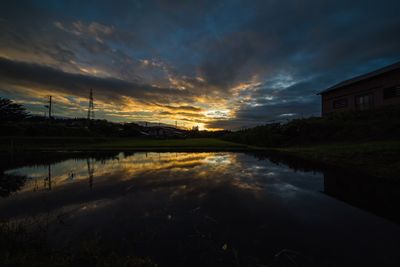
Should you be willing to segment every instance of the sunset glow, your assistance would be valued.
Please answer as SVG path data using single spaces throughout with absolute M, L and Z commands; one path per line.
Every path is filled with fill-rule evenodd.
M 352 76 L 398 60 L 398 49 L 400 42 L 397 32 L 399 23 L 394 0 L 384 6 L 375 5 L 374 1 L 362 7 L 342 1 L 332 6 L 313 1 L 288 5 L 276 2 L 257 1 L 250 3 L 243 1 L 206 1 L 201 4 L 194 1 L 132 1 L 128 3 L 101 1 L 96 6 L 78 1 L 31 1 L 26 3 L 12 1 L 0 5 L 0 92 L 2 96 L 26 105 L 30 113 L 43 115 L 47 95 L 54 96 L 54 115 L 62 117 L 84 117 L 88 103 L 89 90 L 93 89 L 96 118 L 119 122 L 136 122 L 143 121 L 176 125 L 183 128 L 198 126 L 202 129 L 235 129 L 254 126 L 287 117 L 320 115 L 320 103 L 316 93 L 346 77 Z M 318 14 L 309 15 L 309 11 L 319 9 Z

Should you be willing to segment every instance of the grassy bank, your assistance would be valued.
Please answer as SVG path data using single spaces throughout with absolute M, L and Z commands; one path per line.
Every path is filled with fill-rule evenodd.
M 62 138 L 40 137 L 33 138 L 25 137 L 16 138 L 8 137 L 0 138 L 0 151 L 5 152 L 9 152 L 13 151 L 14 153 L 32 151 L 118 151 L 204 151 L 238 151 L 251 150 L 247 145 L 235 143 L 214 138 L 197 138 L 175 139 L 155 139 L 133 138 Z
M 283 148 L 273 148 L 272 151 L 278 152 L 304 159 L 322 163 L 332 166 L 343 168 L 351 169 L 375 176 L 393 179 L 399 179 L 400 167 L 400 141 L 381 141 L 377 142 L 357 143 L 344 143 L 328 144 L 312 146 L 287 147 Z

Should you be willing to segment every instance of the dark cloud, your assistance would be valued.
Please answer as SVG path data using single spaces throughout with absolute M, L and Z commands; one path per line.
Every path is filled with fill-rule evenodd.
M 317 92 L 340 81 L 399 60 L 400 34 L 399 1 L 356 0 L 298 1 L 293 0 L 273 1 L 260 0 L 248 1 L 217 0 L 211 1 L 142 1 L 138 0 L 132 1 L 47 1 L 2 1 L 0 12 L 0 56 L 11 60 L 1 59 L 1 82 L 4 89 L 5 82 L 50 89 L 74 95 L 86 95 L 88 88 L 96 88 L 100 97 L 117 101 L 124 95 L 146 103 L 156 103 L 167 112 L 193 113 L 207 110 L 207 103 L 214 111 L 219 103 L 228 103 L 220 109 L 234 110 L 235 118 L 212 121 L 208 125 L 228 128 L 259 124 L 276 119 L 318 113 L 320 105 Z M 99 71 L 98 77 L 82 75 L 82 70 L 92 67 Z M 239 92 L 233 88 L 245 83 L 254 84 Z M 195 104 L 196 99 L 203 99 L 202 103 Z
M 137 99 L 158 102 L 162 103 L 166 102 L 170 99 L 180 99 L 184 100 L 191 95 L 187 91 L 170 88 L 161 88 L 143 84 L 138 84 L 113 78 L 101 78 L 87 75 L 68 73 L 53 68 L 30 63 L 18 62 L 0 58 L 0 80 L 4 83 L 35 88 L 46 89 L 55 92 L 60 92 L 75 96 L 86 97 L 89 89 L 94 89 L 98 98 L 107 101 L 119 101 L 124 96 L 128 96 Z
M 220 40 L 212 44 L 207 50 L 204 56 L 204 61 L 200 67 L 201 73 L 209 84 L 225 88 L 225 87 L 232 86 L 241 76 L 246 79 L 255 73 L 250 69 L 245 69 L 250 65 L 256 69 L 260 62 L 254 58 L 260 56 L 262 49 L 268 49 L 268 44 L 262 41 L 260 35 L 249 33 L 235 33 L 224 37 Z
M 318 101 L 295 101 L 260 105 L 253 107 L 246 107 L 240 110 L 236 115 L 234 119 L 215 120 L 207 123 L 207 126 L 211 128 L 221 128 L 234 130 L 256 126 L 274 122 L 284 122 L 289 119 L 306 117 L 311 116 L 319 116 L 319 106 Z
M 163 109 L 176 110 L 190 111 L 195 112 L 199 112 L 203 111 L 203 109 L 198 107 L 190 106 L 184 105 L 186 106 L 179 106 L 163 105 L 157 104 L 156 106 L 162 107 Z
M 164 115 L 169 115 L 182 116 L 196 118 L 204 118 L 206 117 L 202 114 L 198 113 L 180 112 L 174 112 L 162 111 L 164 112 L 160 112 L 157 114 Z
M 395 12 L 399 7 L 398 1 L 368 1 L 305 1 L 261 1 L 254 5 L 254 14 L 252 18 L 237 28 L 235 32 L 223 35 L 220 40 L 205 44 L 204 61 L 201 66 L 202 71 L 211 83 L 222 84 L 228 84 L 239 79 L 247 79 L 255 73 L 269 75 L 284 70 L 292 72 L 298 75 L 310 75 L 334 71 L 343 74 L 360 65 L 368 65 L 370 61 L 379 58 L 394 59 L 399 58 L 398 48 L 400 44 L 400 36 L 396 33 L 400 26 L 400 18 Z M 242 71 L 245 67 L 252 71 Z

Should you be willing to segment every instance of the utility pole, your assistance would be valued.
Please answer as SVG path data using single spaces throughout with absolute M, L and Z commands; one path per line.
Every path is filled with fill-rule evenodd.
M 52 116 L 52 97 L 50 94 L 49 99 L 49 117 L 51 120 Z
M 52 179 L 51 174 L 52 174 L 51 170 L 51 166 L 49 163 L 48 168 L 48 175 L 49 176 L 45 177 L 44 182 L 44 188 L 47 188 L 47 190 L 51 190 L 52 188 Z
M 90 158 L 87 158 L 88 175 L 89 177 L 89 186 L 91 190 L 93 186 L 94 170 L 94 163 L 93 161 L 92 163 Z
M 88 112 L 87 119 L 89 120 L 94 119 L 94 104 L 93 95 L 93 91 L 94 90 L 90 89 L 89 100 Z
M 44 105 L 46 106 L 44 107 L 48 109 L 48 115 L 50 120 L 52 117 L 52 97 L 51 95 L 49 96 L 48 105 Z M 46 112 L 45 113 L 46 115 Z

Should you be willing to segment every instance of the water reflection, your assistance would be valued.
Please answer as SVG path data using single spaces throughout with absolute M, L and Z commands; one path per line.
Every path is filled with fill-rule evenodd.
M 260 154 L 256 155 L 259 159 L 267 159 L 276 164 L 283 164 L 295 171 L 308 172 L 319 172 L 323 174 L 323 192 L 328 195 L 352 205 L 369 211 L 394 221 L 400 223 L 400 213 L 396 211 L 400 210 L 400 181 L 391 180 L 377 177 L 369 176 L 367 174 L 355 172 L 351 170 L 333 168 L 313 162 L 279 154 Z
M 232 176 L 230 182 L 239 188 L 253 190 L 260 190 L 262 187 L 258 180 L 261 176 L 276 177 L 278 170 L 281 179 L 285 172 L 290 173 L 290 170 L 285 170 L 273 164 L 267 166 L 262 162 L 256 161 L 252 162 L 251 166 L 248 166 L 249 161 L 242 154 L 228 153 L 139 153 L 132 155 L 125 155 L 121 153 L 107 160 L 98 160 L 94 158 L 80 159 L 70 159 L 54 164 L 29 166 L 6 171 L 5 174 L 12 176 L 30 176 L 21 190 L 21 192 L 30 191 L 47 190 L 83 180 L 88 180 L 89 187 L 92 188 L 96 177 L 101 180 L 112 177 L 121 181 L 135 179 L 141 176 L 146 175 L 168 173 L 169 176 L 184 174 L 195 173 L 196 179 L 209 179 L 210 173 L 217 173 L 223 177 L 229 174 L 240 174 L 240 176 Z M 43 186 L 40 188 L 40 181 L 43 181 Z M 321 188 L 322 183 L 317 186 Z
M 394 183 L 378 183 L 373 179 L 352 179 L 340 172 L 333 172 L 323 167 L 274 155 L 225 153 L 120 153 L 104 155 L 86 155 L 49 159 L 41 164 L 36 159 L 16 164 L 14 169 L 3 170 L 6 177 L 29 177 L 20 180 L 18 188 L 7 198 L 0 199 L 0 219 L 20 219 L 30 217 L 43 217 L 52 223 L 50 239 L 57 246 L 68 246 L 89 232 L 101 233 L 102 237 L 115 248 L 126 253 L 134 252 L 139 255 L 149 256 L 162 266 L 277 266 L 291 258 L 296 258 L 296 264 L 323 266 L 398 266 L 400 259 L 398 254 L 400 233 L 399 226 L 386 220 L 337 200 L 336 198 L 393 219 L 385 213 L 380 212 L 379 205 L 391 206 L 392 214 L 397 213 L 395 192 L 400 192 Z
M 359 174 L 347 175 L 343 175 L 342 172 L 324 172 L 324 192 L 327 194 L 350 204 L 364 209 L 397 222 L 400 222 L 400 213 L 398 212 L 400 209 L 400 186 L 399 182 L 382 179 Z

